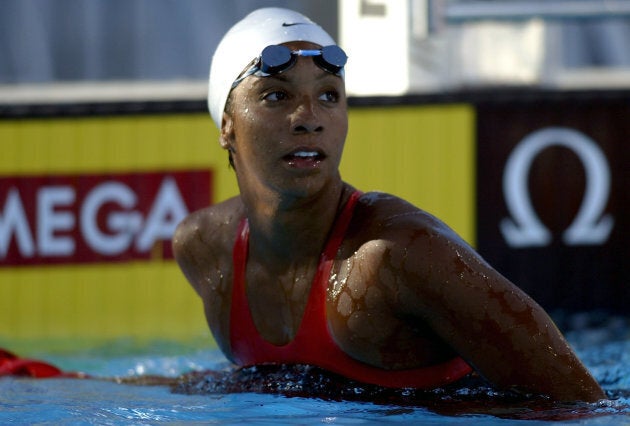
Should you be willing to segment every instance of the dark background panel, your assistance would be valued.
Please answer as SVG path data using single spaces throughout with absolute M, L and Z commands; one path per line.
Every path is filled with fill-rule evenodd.
M 630 232 L 630 175 L 630 152 L 627 145 L 630 132 L 630 102 L 627 96 L 553 96 L 539 95 L 477 103 L 477 132 L 478 154 L 477 174 L 478 250 L 496 268 L 528 293 L 547 309 L 576 311 L 601 309 L 630 314 L 630 277 L 628 239 Z M 573 221 L 582 204 L 587 178 L 584 166 L 575 152 L 564 146 L 551 146 L 541 151 L 532 162 L 527 179 L 529 198 L 538 218 L 551 233 L 552 240 L 543 246 L 514 247 L 509 245 L 500 230 L 501 220 L 512 217 L 504 199 L 503 185 L 506 162 L 516 145 L 533 132 L 550 127 L 563 127 L 577 131 L 593 140 L 603 152 L 610 170 L 611 186 L 604 213 L 613 216 L 614 224 L 609 236 L 602 244 L 587 244 L 569 245 L 562 238 L 564 232 Z

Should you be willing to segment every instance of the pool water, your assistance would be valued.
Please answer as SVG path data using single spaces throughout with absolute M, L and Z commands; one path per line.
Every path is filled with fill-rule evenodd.
M 552 404 L 542 400 L 519 400 L 472 382 L 453 388 L 420 395 L 405 391 L 382 393 L 338 381 L 335 386 L 344 388 L 341 397 L 333 397 L 319 386 L 335 380 L 307 368 L 234 370 L 216 348 L 203 348 L 198 341 L 188 343 L 156 341 L 139 343 L 123 339 L 76 350 L 69 349 L 38 353 L 21 354 L 48 360 L 66 370 L 83 371 L 92 375 L 94 379 L 30 379 L 0 378 L 0 424 L 163 424 L 184 422 L 218 424 L 390 424 L 456 425 L 475 423 L 498 426 L 510 424 L 599 425 L 630 425 L 630 322 L 622 318 L 609 317 L 595 321 L 592 316 L 582 318 L 573 316 L 570 324 L 560 322 L 561 327 L 573 328 L 565 334 L 582 360 L 609 394 L 610 400 L 594 404 Z M 153 376 L 167 377 L 170 383 L 149 385 L 122 384 L 110 378 L 124 378 L 128 381 Z M 254 384 L 239 388 L 237 384 L 245 379 Z M 191 372 L 197 372 L 185 380 L 176 378 Z M 318 390 L 318 397 L 310 396 L 313 388 Z

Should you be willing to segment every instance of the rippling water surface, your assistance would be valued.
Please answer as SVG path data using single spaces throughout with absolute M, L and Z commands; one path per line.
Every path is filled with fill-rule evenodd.
M 577 317 L 570 318 L 571 324 L 560 322 L 561 326 L 574 328 L 566 335 L 581 358 L 609 394 L 610 399 L 596 404 L 551 404 L 542 400 L 522 400 L 510 395 L 495 392 L 480 381 L 470 381 L 460 386 L 421 394 L 408 391 L 385 391 L 361 386 L 307 367 L 245 369 L 238 372 L 232 369 L 217 349 L 203 349 L 198 342 L 187 344 L 164 342 L 141 343 L 121 340 L 78 350 L 56 350 L 26 355 L 42 358 L 57 364 L 64 369 L 90 373 L 95 379 L 49 379 L 45 380 L 0 378 L 0 424 L 159 424 L 189 422 L 201 422 L 215 424 L 352 424 L 391 423 L 437 425 L 468 424 L 472 421 L 498 426 L 510 424 L 601 425 L 630 425 L 630 322 L 618 318 L 594 319 Z M 128 384 L 106 379 L 116 377 L 129 381 L 142 380 L 151 385 Z M 183 380 L 181 374 L 196 372 Z

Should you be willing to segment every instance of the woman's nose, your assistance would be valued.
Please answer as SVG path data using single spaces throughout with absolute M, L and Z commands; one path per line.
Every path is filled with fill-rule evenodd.
M 297 105 L 292 117 L 292 129 L 295 134 L 306 133 L 312 133 L 321 132 L 323 128 L 317 109 L 316 101 L 313 101 L 309 96 L 304 96 Z

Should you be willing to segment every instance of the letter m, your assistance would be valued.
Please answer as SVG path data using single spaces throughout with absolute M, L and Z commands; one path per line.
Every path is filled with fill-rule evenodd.
M 12 187 L 9 192 L 2 212 L 0 212 L 0 258 L 4 259 L 8 252 L 13 234 L 15 236 L 20 253 L 24 257 L 32 257 L 35 252 L 34 243 L 22 202 L 18 190 Z

